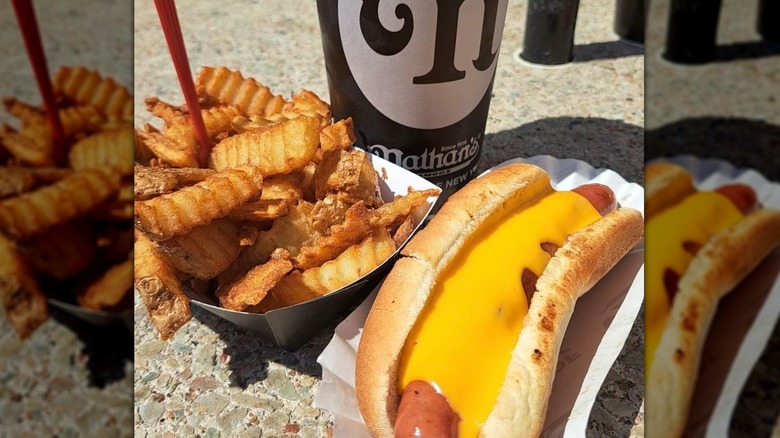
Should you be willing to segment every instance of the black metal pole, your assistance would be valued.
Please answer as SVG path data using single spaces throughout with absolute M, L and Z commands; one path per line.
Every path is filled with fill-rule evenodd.
M 523 51 L 521 57 L 532 63 L 548 65 L 564 64 L 570 62 L 573 56 L 574 31 L 579 4 L 579 0 L 529 0 L 526 21 L 525 35 Z
M 780 0 L 761 0 L 760 2 L 758 16 L 758 31 L 764 40 L 774 42 L 780 42 Z
M 644 43 L 647 6 L 647 0 L 617 0 L 614 28 L 615 32 L 622 38 L 631 41 Z
M 671 0 L 665 51 L 663 57 L 672 62 L 691 64 L 696 64 L 709 62 L 715 59 L 717 54 L 716 39 L 721 0 Z

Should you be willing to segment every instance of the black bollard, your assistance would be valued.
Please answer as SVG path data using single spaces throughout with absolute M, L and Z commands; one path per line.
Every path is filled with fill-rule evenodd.
M 780 1 L 776 0 L 761 0 L 760 2 L 758 16 L 758 31 L 764 40 L 774 42 L 780 42 Z
M 574 32 L 579 4 L 579 0 L 529 0 L 528 5 L 523 52 L 520 57 L 532 63 L 547 65 L 556 65 L 568 63 L 572 60 L 573 54 Z
M 614 27 L 615 32 L 623 39 L 640 43 L 644 43 L 647 6 L 647 0 L 617 0 Z
M 698 64 L 713 61 L 717 55 L 716 39 L 721 0 L 671 0 L 665 51 L 663 57 L 669 61 L 688 64 Z

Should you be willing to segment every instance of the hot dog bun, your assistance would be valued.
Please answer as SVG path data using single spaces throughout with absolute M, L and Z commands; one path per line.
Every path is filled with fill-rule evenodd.
M 698 372 L 703 346 L 720 299 L 738 285 L 772 250 L 780 245 L 780 211 L 769 209 L 756 209 L 723 230 L 712 235 L 691 260 L 686 270 L 680 277 L 677 290 L 662 329 L 660 340 L 654 350 L 645 352 L 652 359 L 647 368 L 646 399 L 646 424 L 652 425 L 646 429 L 647 437 L 680 437 L 684 431 Z M 653 230 L 650 222 L 656 214 L 674 207 L 690 194 L 686 178 L 654 180 L 658 173 L 646 172 L 647 186 L 659 187 L 657 191 L 647 191 L 647 204 L 666 204 L 664 208 L 655 211 L 652 216 L 648 215 L 648 229 Z M 648 285 L 646 292 L 647 318 L 652 314 L 651 303 L 653 293 L 662 293 L 649 287 L 652 283 L 653 233 L 649 232 L 646 246 Z M 676 175 L 687 174 L 685 170 L 672 164 L 664 163 L 656 166 Z M 681 192 L 689 192 L 672 202 L 657 198 L 671 193 L 678 197 Z M 738 198 L 732 202 L 742 210 L 748 210 Z M 646 322 L 646 340 L 651 338 L 651 324 Z M 663 187 L 664 184 L 680 184 L 684 187 Z M 653 344 L 646 341 L 646 345 L 649 350 Z
M 426 304 L 440 276 L 477 230 L 495 223 L 494 219 L 510 210 L 522 210 L 554 192 L 547 174 L 540 168 L 527 164 L 514 164 L 494 171 L 469 183 L 449 199 L 427 226 L 410 241 L 383 284 L 368 316 L 357 353 L 356 374 L 356 393 L 361 414 L 375 437 L 392 437 L 400 396 L 397 386 L 400 361 L 405 342 Z M 543 425 L 560 346 L 577 298 L 587 291 L 615 265 L 643 237 L 642 215 L 636 210 L 624 208 L 615 210 L 570 236 L 550 260 L 539 279 L 519 336 L 511 354 L 511 359 L 496 401 L 479 436 L 496 437 L 538 436 Z

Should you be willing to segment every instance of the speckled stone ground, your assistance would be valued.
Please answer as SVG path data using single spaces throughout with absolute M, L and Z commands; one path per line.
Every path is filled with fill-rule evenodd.
M 0 437 L 27 437 L 58 436 L 62 437 L 95 436 L 132 437 L 132 395 L 133 373 L 131 335 L 125 328 L 114 330 L 96 329 L 54 309 L 49 320 L 25 342 L 21 342 L 0 314 Z M 38 0 L 34 3 L 51 74 L 63 65 L 82 65 L 97 69 L 132 89 L 132 9 L 128 0 L 94 1 L 70 1 Z M 0 10 L 0 96 L 14 96 L 34 104 L 41 101 L 10 2 L 1 2 Z M 0 122 L 12 122 L 11 118 L 2 112 Z
M 331 327 L 294 354 L 280 350 L 207 313 L 193 308 L 194 318 L 169 342 L 159 341 L 141 304 L 136 300 L 135 428 L 137 436 L 171 436 L 199 434 L 203 436 L 330 436 L 332 417 L 328 412 L 310 408 L 321 374 L 316 358 L 332 336 Z M 575 62 L 557 69 L 542 69 L 517 62 L 513 57 L 522 46 L 526 2 L 510 2 L 496 77 L 481 170 L 514 157 L 541 154 L 582 159 L 595 166 L 612 168 L 631 181 L 641 182 L 643 158 L 643 50 L 618 40 L 612 30 L 614 1 L 582 0 L 576 33 Z M 250 4 L 236 1 L 179 3 L 179 15 L 194 74 L 202 65 L 223 65 L 236 68 L 270 86 L 274 92 L 287 95 L 305 87 L 327 99 L 328 93 L 315 3 L 310 1 L 269 0 Z M 642 436 L 643 352 L 643 317 L 639 314 L 624 349 L 605 382 L 591 414 L 588 436 Z M 154 95 L 175 103 L 184 103 L 153 5 L 146 2 L 135 2 L 136 125 L 154 121 L 144 108 L 143 98 Z

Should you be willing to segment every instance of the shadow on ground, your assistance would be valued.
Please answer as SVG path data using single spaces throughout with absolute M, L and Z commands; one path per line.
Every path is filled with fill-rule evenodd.
M 101 388 L 110 383 L 121 380 L 125 377 L 125 363 L 133 361 L 134 343 L 132 332 L 124 325 L 120 325 L 108 327 L 99 327 L 83 321 L 59 309 L 50 306 L 49 310 L 52 317 L 72 330 L 85 345 L 81 353 L 87 357 L 87 367 L 89 371 L 89 385 Z
M 730 162 L 739 167 L 747 167 L 755 169 L 772 181 L 780 181 L 780 127 L 757 120 L 734 118 L 724 118 L 707 117 L 684 119 L 646 132 L 645 141 L 645 153 L 648 160 L 658 157 L 686 154 L 710 158 L 719 158 Z
M 549 155 L 559 158 L 572 158 L 584 161 L 596 168 L 609 168 L 622 175 L 627 181 L 641 183 L 643 172 L 643 154 L 644 132 L 641 127 L 617 120 L 583 117 L 558 117 L 538 120 L 512 129 L 486 135 L 480 171 L 503 160 L 499 157 L 515 156 L 520 157 L 528 157 L 538 155 Z

